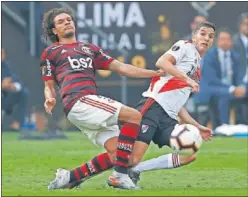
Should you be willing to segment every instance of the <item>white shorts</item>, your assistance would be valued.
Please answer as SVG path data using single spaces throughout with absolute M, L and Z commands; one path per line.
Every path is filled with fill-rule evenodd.
M 118 118 L 120 110 L 123 104 L 109 98 L 98 95 L 87 95 L 80 98 L 74 105 L 67 116 L 69 120 L 73 124 L 80 129 L 83 133 L 87 135 L 88 138 L 98 145 L 103 146 L 106 141 L 111 138 L 119 135 Z

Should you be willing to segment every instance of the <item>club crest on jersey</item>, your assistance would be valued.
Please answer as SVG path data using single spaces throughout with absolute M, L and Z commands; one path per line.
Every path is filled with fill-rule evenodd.
M 143 133 L 148 132 L 146 131 L 150 128 L 149 127 L 148 125 L 144 125 L 144 123 L 141 127 L 141 132 Z
M 83 46 L 82 46 L 81 50 L 85 53 L 90 54 L 88 55 L 93 55 L 92 50 L 91 52 L 90 48 Z

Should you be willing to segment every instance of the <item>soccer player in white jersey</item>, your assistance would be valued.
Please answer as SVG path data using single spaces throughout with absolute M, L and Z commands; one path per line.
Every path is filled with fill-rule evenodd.
M 178 123 L 177 119 L 178 117 L 185 123 L 191 124 L 195 126 L 200 130 L 202 138 L 207 141 L 211 139 L 212 135 L 212 131 L 196 122 L 188 113 L 184 107 L 183 107 L 192 92 L 199 92 L 200 66 L 200 61 L 201 59 L 214 42 L 215 32 L 215 26 L 211 23 L 205 22 L 198 25 L 192 33 L 192 41 L 181 40 L 174 44 L 171 48 L 160 57 L 156 63 L 157 67 L 165 71 L 167 75 L 163 77 L 154 77 L 152 80 L 148 90 L 143 93 L 143 97 L 136 108 L 140 111 L 143 116 L 139 133 L 133 148 L 133 152 L 129 158 L 129 164 L 134 167 L 129 170 L 129 175 L 135 184 L 138 181 L 140 172 L 161 169 L 175 168 L 190 163 L 196 159 L 195 155 L 186 156 L 175 153 L 163 155 L 157 158 L 141 162 L 143 156 L 148 148 L 151 141 L 152 141 L 160 147 L 166 146 L 170 146 L 170 136 L 174 128 Z M 92 176 L 99 174 L 103 170 L 98 170 L 98 166 L 91 165 L 94 158 L 92 160 L 78 167 L 78 169 L 82 168 L 86 165 L 91 166 L 92 170 L 85 174 L 80 175 L 80 179 L 71 180 L 64 183 L 65 187 L 72 188 L 84 181 Z M 110 176 L 108 180 L 108 184 L 115 187 L 117 182 L 113 176 Z M 106 161 L 107 166 L 108 161 Z
M 160 57 L 156 63 L 157 67 L 165 71 L 167 75 L 163 77 L 154 77 L 151 82 L 148 90 L 143 93 L 143 98 L 136 108 L 140 111 L 143 116 L 141 124 L 141 128 L 135 143 L 133 152 L 132 165 L 137 165 L 131 169 L 129 174 L 135 183 L 139 179 L 137 175 L 141 172 L 158 169 L 175 168 L 190 163 L 196 159 L 196 154 L 187 156 L 174 153 L 160 156 L 160 157 L 145 161 L 140 163 L 140 162 L 150 143 L 152 141 L 160 147 L 166 146 L 170 146 L 170 137 L 174 128 L 178 123 L 177 119 L 178 117 L 185 123 L 191 124 L 197 127 L 200 131 L 202 138 L 207 141 L 211 139 L 212 131 L 208 128 L 201 125 L 190 116 L 184 106 L 192 92 L 199 92 L 200 68 L 200 61 L 207 51 L 213 44 L 215 35 L 215 27 L 212 23 L 204 22 L 197 25 L 196 29 L 192 32 L 192 40 L 190 41 L 181 40 L 176 43 L 166 52 Z

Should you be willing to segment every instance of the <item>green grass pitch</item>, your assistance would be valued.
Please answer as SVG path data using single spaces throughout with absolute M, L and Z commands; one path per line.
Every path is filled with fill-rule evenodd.
M 80 133 L 74 132 L 73 133 L 67 132 L 69 140 L 34 141 L 18 140 L 18 134 L 4 132 L 2 135 L 2 196 L 9 196 L 98 196 L 197 196 L 248 196 L 248 138 L 241 138 L 215 137 L 211 142 L 203 144 L 198 154 L 197 160 L 192 164 L 176 169 L 170 169 L 143 173 L 139 185 L 143 189 L 139 191 L 126 191 L 110 188 L 106 185 L 106 180 L 111 171 L 106 172 L 89 180 L 82 185 L 80 189 L 48 191 L 47 188 L 48 183 L 53 179 L 56 168 L 61 167 L 69 169 L 76 167 L 90 159 L 97 154 L 104 150 L 94 145 Z M 159 149 L 154 145 L 152 145 L 145 156 L 146 159 L 158 156 L 170 152 L 168 148 Z

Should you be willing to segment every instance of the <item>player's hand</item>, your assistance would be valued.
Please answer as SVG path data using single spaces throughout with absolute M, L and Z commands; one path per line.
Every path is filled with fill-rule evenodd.
M 213 134 L 212 130 L 202 125 L 200 125 L 201 126 L 198 126 L 199 131 L 200 129 L 201 138 L 202 136 L 203 140 L 208 141 L 210 141 L 213 135 Z
M 188 78 L 187 82 L 192 88 L 192 92 L 195 93 L 199 92 L 200 88 L 199 89 L 199 84 L 190 78 Z
M 157 73 L 156 72 L 157 76 L 162 77 L 166 75 L 166 72 L 164 70 L 160 69 L 156 71 Z
M 47 113 L 52 114 L 52 110 L 56 104 L 56 99 L 54 98 L 49 98 L 45 100 L 44 106 Z

